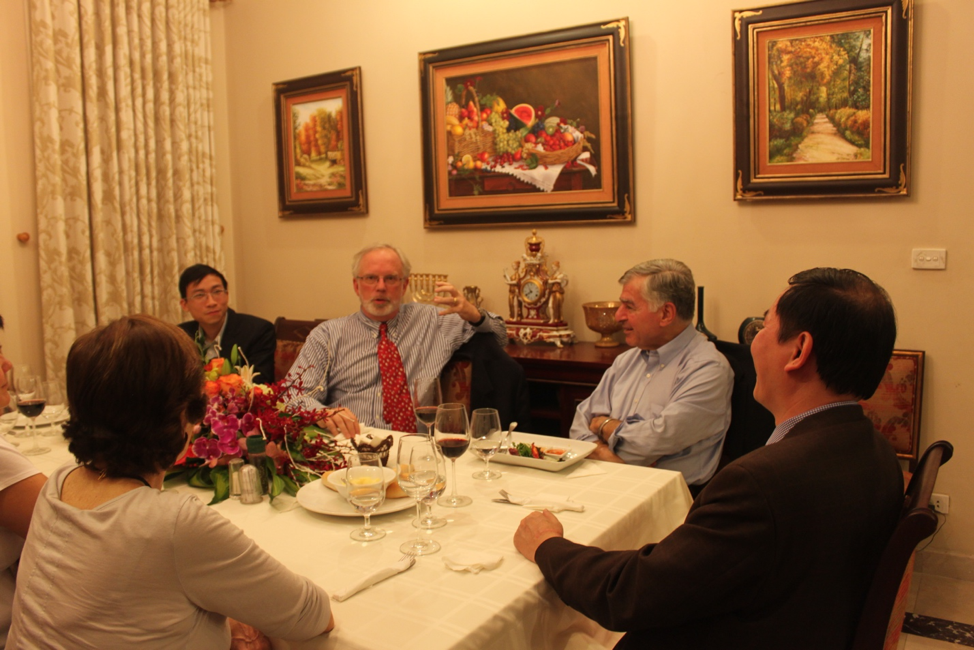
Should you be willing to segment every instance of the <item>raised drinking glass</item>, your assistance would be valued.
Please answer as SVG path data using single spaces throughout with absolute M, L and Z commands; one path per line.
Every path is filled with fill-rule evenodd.
M 471 450 L 479 457 L 485 461 L 484 470 L 473 473 L 472 478 L 479 480 L 489 480 L 501 478 L 502 474 L 498 471 L 490 469 L 489 464 L 491 458 L 499 449 L 503 436 L 498 410 L 491 408 L 479 408 L 472 411 L 471 426 Z
M 434 426 L 434 438 L 444 456 L 451 460 L 451 495 L 440 497 L 437 502 L 440 506 L 456 508 L 470 505 L 472 501 L 470 497 L 457 495 L 456 466 L 456 461 L 467 449 L 470 443 L 470 431 L 465 406 L 459 403 L 442 404 L 438 409 Z
M 355 509 L 364 516 L 364 526 L 351 532 L 350 537 L 356 541 L 367 542 L 380 539 L 386 535 L 385 531 L 370 526 L 370 515 L 383 504 L 386 492 L 383 464 L 379 455 L 372 453 L 358 453 L 349 455 L 345 476 L 346 498 Z

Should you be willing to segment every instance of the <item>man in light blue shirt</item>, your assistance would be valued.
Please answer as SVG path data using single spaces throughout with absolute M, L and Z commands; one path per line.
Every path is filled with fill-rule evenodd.
M 660 258 L 634 266 L 620 278 L 622 304 L 614 317 L 622 324 L 627 343 L 635 348 L 617 357 L 591 396 L 578 406 L 570 434 L 573 439 L 594 441 L 598 446 L 590 457 L 595 459 L 657 467 L 681 472 L 690 486 L 705 484 L 716 471 L 725 435 L 730 423 L 733 373 L 724 356 L 692 326 L 695 286 L 691 270 L 680 261 Z

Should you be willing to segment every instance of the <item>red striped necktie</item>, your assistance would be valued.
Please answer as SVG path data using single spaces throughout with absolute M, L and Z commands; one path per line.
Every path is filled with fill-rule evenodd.
M 379 328 L 378 359 L 382 385 L 383 403 L 383 419 L 392 426 L 394 431 L 411 432 L 416 432 L 415 417 L 409 392 L 407 379 L 401 357 L 396 346 L 387 335 L 387 323 L 381 323 Z

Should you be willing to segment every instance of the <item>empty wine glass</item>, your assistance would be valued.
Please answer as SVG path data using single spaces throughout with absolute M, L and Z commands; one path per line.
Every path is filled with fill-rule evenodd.
M 417 519 L 413 520 L 412 525 L 423 530 L 431 530 L 445 526 L 448 523 L 446 519 L 433 515 L 433 505 L 445 490 L 446 485 L 445 466 L 445 462 L 441 468 L 441 473 L 436 483 L 429 493 L 421 499 L 421 506 L 420 513 Z
M 472 501 L 470 497 L 457 495 L 456 467 L 455 462 L 466 451 L 470 443 L 470 432 L 465 408 L 463 404 L 457 403 L 442 404 L 438 409 L 434 426 L 434 438 L 444 456 L 451 460 L 451 495 L 442 497 L 437 501 L 441 506 L 455 508 L 470 505 Z
M 425 425 L 427 436 L 430 436 L 435 419 L 437 407 L 442 403 L 442 397 L 439 377 L 420 377 L 413 379 L 410 385 L 410 393 L 414 410 L 417 418 Z
M 442 478 L 444 463 L 436 445 L 427 437 L 415 435 L 400 437 L 397 453 L 397 477 L 399 485 L 405 493 L 417 500 L 417 514 L 420 515 L 420 502 L 432 491 Z M 401 545 L 399 551 L 411 555 L 425 555 L 437 552 L 441 547 L 439 543 L 420 534 L 416 538 Z
M 44 454 L 52 450 L 48 447 L 42 447 L 38 442 L 36 434 L 35 418 L 43 412 L 46 403 L 43 390 L 43 385 L 37 376 L 18 373 L 15 382 L 13 397 L 19 412 L 28 418 L 30 435 L 33 440 L 33 445 L 22 453 L 28 456 Z
M 358 453 L 349 455 L 345 478 L 346 498 L 355 509 L 364 516 L 364 526 L 351 532 L 350 536 L 354 541 L 368 542 L 383 538 L 386 534 L 384 530 L 372 528 L 370 524 L 370 516 L 384 502 L 386 491 L 384 479 L 384 468 L 379 454 L 369 453 Z
M 502 474 L 495 470 L 491 470 L 489 466 L 490 459 L 499 449 L 503 437 L 498 410 L 491 408 L 479 408 L 472 411 L 471 428 L 471 448 L 474 454 L 485 460 L 484 470 L 473 473 L 472 478 L 479 480 L 489 480 L 501 478 Z
M 61 431 L 59 427 L 52 426 L 59 420 L 66 407 L 62 391 L 59 382 L 52 380 L 43 382 L 46 398 L 46 406 L 42 415 L 48 426 L 44 429 L 44 434 L 49 436 L 58 435 Z

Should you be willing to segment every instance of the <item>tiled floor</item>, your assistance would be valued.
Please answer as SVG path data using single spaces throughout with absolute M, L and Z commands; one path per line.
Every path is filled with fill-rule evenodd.
M 942 619 L 974 626 L 974 582 L 957 580 L 929 574 L 915 573 L 911 583 L 910 595 L 907 605 L 907 611 L 914 614 Z M 938 640 L 910 634 L 903 634 L 898 645 L 899 650 L 937 650 L 950 649 L 957 650 L 966 647 L 948 641 Z

